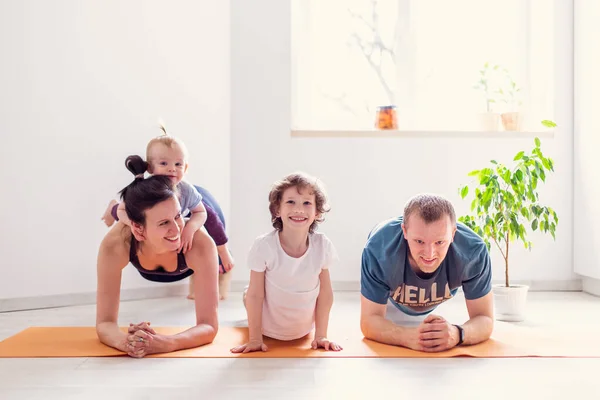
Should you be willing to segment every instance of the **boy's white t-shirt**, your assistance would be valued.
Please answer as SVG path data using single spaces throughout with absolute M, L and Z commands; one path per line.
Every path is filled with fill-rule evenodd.
M 257 238 L 250 250 L 248 258 L 248 265 L 251 270 L 259 272 L 265 272 L 265 293 L 262 316 L 262 333 L 269 337 L 281 340 L 291 340 L 306 336 L 314 327 L 316 303 L 320 288 L 320 274 L 323 269 L 327 269 L 338 260 L 336 251 L 330 240 L 322 233 L 309 234 L 308 248 L 304 255 L 298 258 L 294 258 L 285 253 L 281 246 L 278 231 L 274 230 Z

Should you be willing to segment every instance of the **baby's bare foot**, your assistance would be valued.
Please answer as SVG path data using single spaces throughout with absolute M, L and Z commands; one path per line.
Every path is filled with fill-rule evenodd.
M 107 226 L 107 227 L 111 227 L 114 224 L 115 220 L 112 214 L 112 208 L 117 204 L 118 204 L 116 200 L 112 199 L 114 200 L 111 200 L 101 219 L 102 219 Z

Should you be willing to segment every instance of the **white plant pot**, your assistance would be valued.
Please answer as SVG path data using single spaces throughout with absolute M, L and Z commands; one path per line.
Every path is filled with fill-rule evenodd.
M 479 126 L 480 130 L 485 131 L 495 132 L 500 130 L 500 114 L 488 112 L 489 113 L 482 113 L 478 115 Z
M 515 322 L 523 321 L 525 317 L 527 295 L 529 287 L 525 285 L 512 285 L 509 287 L 502 285 L 493 285 L 493 293 L 495 308 L 495 317 L 497 320 Z

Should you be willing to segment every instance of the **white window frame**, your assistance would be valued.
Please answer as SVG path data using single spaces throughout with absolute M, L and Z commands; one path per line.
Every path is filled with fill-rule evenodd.
M 549 29 L 554 36 L 556 31 L 555 27 L 546 27 L 546 33 L 544 38 L 539 37 L 539 32 L 543 32 L 545 28 L 538 28 L 540 22 L 533 18 L 533 13 L 543 11 L 550 12 L 544 21 L 555 21 L 553 0 L 521 0 L 525 11 L 520 14 L 523 19 L 521 25 L 526 27 L 523 31 L 525 44 L 521 49 L 522 57 L 528 59 L 519 75 L 526 77 L 523 87 L 523 103 L 531 119 L 524 129 L 533 133 L 552 137 L 553 133 L 533 124 L 532 120 L 554 119 L 554 94 L 555 90 L 554 73 L 554 62 L 554 38 L 546 37 Z M 310 107 L 303 107 L 310 95 L 308 85 L 301 84 L 310 80 L 310 68 L 302 67 L 310 64 L 309 42 L 304 35 L 308 30 L 308 24 L 312 2 L 325 0 L 293 0 L 291 20 L 292 28 L 291 70 L 292 96 L 291 102 L 292 124 L 291 128 L 293 136 L 319 136 L 319 132 L 334 136 L 350 132 L 348 128 L 333 129 L 302 125 L 302 121 L 313 121 Z M 414 58 L 413 38 L 409 35 L 411 31 L 410 18 L 400 28 L 399 36 L 411 39 L 407 41 L 396 40 L 395 54 L 406 54 L 402 59 L 396 58 L 397 74 L 397 88 L 402 87 L 404 93 L 410 93 L 410 95 L 395 99 L 398 111 L 405 126 L 410 126 L 408 130 L 401 127 L 399 132 L 385 132 L 385 136 L 404 134 L 453 131 L 468 136 L 472 130 L 438 127 L 434 129 L 421 129 L 410 121 L 412 114 L 410 97 L 414 98 L 414 64 L 409 61 Z M 398 11 L 400 16 L 409 15 L 411 8 L 416 0 L 398 0 L 399 4 Z M 354 132 L 353 136 L 369 135 L 377 130 L 360 128 Z M 537 41 L 537 53 L 532 53 L 531 41 Z M 547 74 L 535 74 L 541 67 Z M 540 40 L 544 40 L 544 46 L 540 46 Z M 508 132 L 498 132 L 503 135 Z

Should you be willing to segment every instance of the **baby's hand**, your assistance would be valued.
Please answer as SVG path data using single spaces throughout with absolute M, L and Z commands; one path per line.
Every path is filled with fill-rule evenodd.
M 330 350 L 333 351 L 339 351 L 343 349 L 341 346 L 335 343 L 328 340 L 328 339 L 324 337 L 320 337 L 314 339 L 311 344 L 311 348 L 314 349 L 323 348 L 328 351 Z
M 269 349 L 268 348 L 261 340 L 259 341 L 250 341 L 249 343 L 234 347 L 231 350 L 232 353 L 246 353 L 250 352 L 261 351 L 265 352 Z
M 184 250 L 183 251 L 184 254 L 189 250 L 192 248 L 194 233 L 195 235 L 195 231 L 192 229 L 187 225 L 186 225 L 183 230 L 181 234 L 181 244 L 179 250 L 180 251 Z

